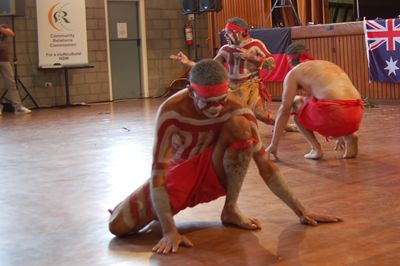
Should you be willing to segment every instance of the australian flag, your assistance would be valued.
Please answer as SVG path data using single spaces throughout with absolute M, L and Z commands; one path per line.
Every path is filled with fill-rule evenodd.
M 400 19 L 380 19 L 378 20 L 364 20 L 364 29 L 368 59 L 370 80 L 375 81 L 395 83 L 400 83 Z

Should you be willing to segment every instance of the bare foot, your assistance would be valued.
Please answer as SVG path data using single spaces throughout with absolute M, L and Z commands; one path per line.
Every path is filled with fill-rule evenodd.
M 345 146 L 345 152 L 343 156 L 343 159 L 347 159 L 354 158 L 357 156 L 358 152 L 358 137 L 354 132 L 353 134 L 345 136 L 344 138 Z
M 234 210 L 227 210 L 227 208 L 224 208 L 221 215 L 221 220 L 224 225 L 233 225 L 239 227 L 243 229 L 252 230 L 256 230 L 261 229 L 261 224 L 259 220 L 254 218 L 250 218 L 241 213 L 241 211 L 236 207 L 232 209 Z
M 285 132 L 299 132 L 299 131 L 298 127 L 294 124 L 287 124 L 285 128 L 284 129 Z
M 344 137 L 339 137 L 335 139 L 337 140 L 336 141 L 334 150 L 344 150 L 345 146 Z
M 309 159 L 317 160 L 321 158 L 322 158 L 322 151 L 320 150 L 316 150 L 312 149 L 310 152 L 304 155 L 304 158 Z

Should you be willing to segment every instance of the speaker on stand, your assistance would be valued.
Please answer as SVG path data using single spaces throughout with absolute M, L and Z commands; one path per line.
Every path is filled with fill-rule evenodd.
M 222 10 L 222 1 L 220 0 L 199 0 L 199 11 L 202 12 L 218 12 Z
M 194 15 L 193 26 L 193 37 L 195 52 L 195 60 L 197 60 L 197 48 L 198 50 L 196 39 L 196 15 L 197 15 L 204 12 L 218 12 L 222 10 L 222 0 L 183 0 L 183 14 L 192 14 Z M 215 20 L 214 16 L 211 16 L 212 24 L 212 45 L 214 48 L 215 44 L 215 29 L 214 31 Z M 213 48 L 213 55 L 215 55 L 215 50 L 217 50 Z
M 25 0 L 1 0 L 0 3 L 0 16 L 14 16 L 21 17 L 25 16 Z
M 199 8 L 200 12 L 218 12 L 222 10 L 222 0 L 199 0 Z M 215 44 L 216 43 L 215 28 L 215 17 L 213 14 L 211 17 L 211 22 L 212 34 L 211 39 L 212 51 L 213 57 L 216 56 L 218 49 Z
M 199 0 L 183 0 L 183 11 L 182 9 L 183 14 L 194 14 L 199 13 Z

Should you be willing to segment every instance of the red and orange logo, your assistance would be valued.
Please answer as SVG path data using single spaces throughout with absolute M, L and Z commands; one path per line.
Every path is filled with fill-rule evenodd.
M 70 31 L 72 30 L 68 27 L 71 22 L 69 18 L 68 19 L 69 14 L 67 9 L 66 7 L 71 4 L 69 3 L 65 4 L 57 3 L 52 6 L 49 10 L 48 15 L 48 19 L 49 23 L 55 30 L 59 31 L 68 30 L 66 31 Z

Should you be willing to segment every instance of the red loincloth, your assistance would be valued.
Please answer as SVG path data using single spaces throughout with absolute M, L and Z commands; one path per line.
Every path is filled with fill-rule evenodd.
M 363 114 L 363 104 L 362 100 L 319 100 L 313 97 L 310 97 L 300 111 L 298 115 L 298 122 L 303 126 L 311 131 L 315 131 L 326 137 L 339 137 L 348 135 L 358 130 Z
M 214 146 L 211 146 L 199 155 L 180 164 L 171 168 L 168 174 L 166 182 L 166 187 L 170 200 L 172 211 L 175 214 L 187 207 L 193 207 L 201 203 L 209 202 L 218 198 L 226 194 L 225 190 L 219 182 L 211 161 L 212 153 Z

